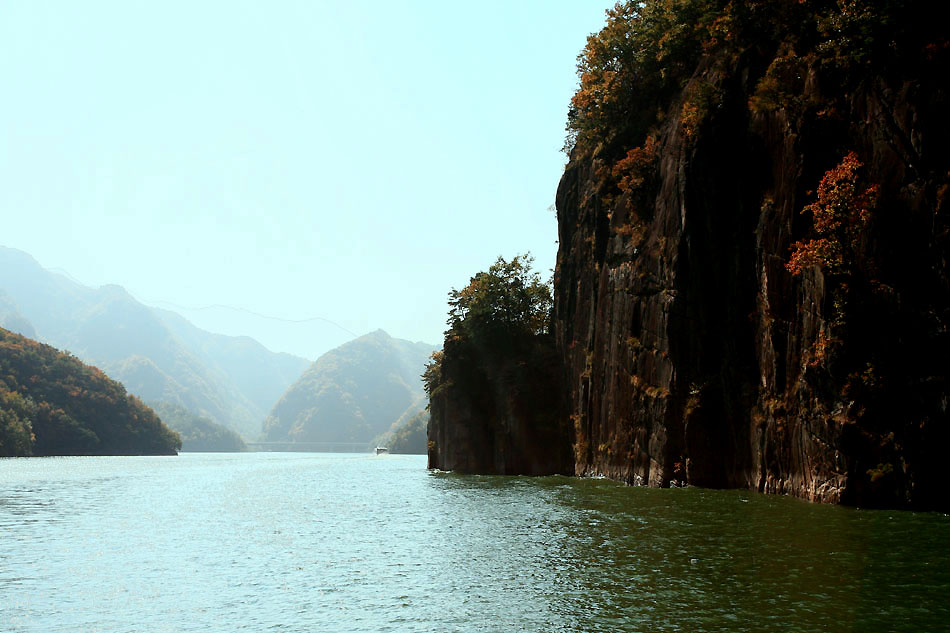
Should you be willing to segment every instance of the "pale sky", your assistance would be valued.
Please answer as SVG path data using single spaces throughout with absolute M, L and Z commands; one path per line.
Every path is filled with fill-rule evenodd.
M 251 335 L 271 349 L 312 358 L 354 337 L 381 327 L 395 337 L 441 344 L 446 315 L 446 294 L 496 259 L 531 250 L 545 279 L 554 265 L 557 235 L 553 201 L 566 158 L 561 152 L 568 104 L 577 84 L 575 61 L 589 33 L 600 30 L 609 1 L 369 2 L 134 2 L 23 2 L 0 0 L 0 245 L 24 250 L 45 265 L 90 286 L 118 283 L 146 304 L 173 309 L 207 331 Z

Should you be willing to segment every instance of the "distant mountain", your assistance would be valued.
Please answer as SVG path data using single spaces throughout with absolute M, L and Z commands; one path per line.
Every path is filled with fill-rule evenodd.
M 42 268 L 33 258 L 20 251 L 0 246 L 0 323 L 6 323 L 18 331 L 31 328 L 38 339 L 69 351 L 85 361 L 99 367 L 112 377 L 123 382 L 128 390 L 146 401 L 163 401 L 176 404 L 235 430 L 247 438 L 257 438 L 267 410 L 287 387 L 309 365 L 307 360 L 287 354 L 273 353 L 252 339 L 214 334 L 201 330 L 172 312 L 150 308 L 140 303 L 119 286 L 108 285 L 95 290 Z
M 385 443 L 391 454 L 427 454 L 427 427 L 429 419 L 429 413 L 423 410 L 406 420 L 402 420 L 399 424 L 394 426 Z
M 224 375 L 254 406 L 254 438 L 259 434 L 264 416 L 282 394 L 303 372 L 312 362 L 292 354 L 270 351 L 254 339 L 246 336 L 237 337 L 211 333 L 196 327 L 178 314 L 165 310 L 153 309 L 166 326 L 200 360 L 207 366 Z
M 13 332 L 18 333 L 29 338 L 36 338 L 35 330 L 32 325 L 19 311 L 14 301 L 0 288 L 0 326 Z
M 152 402 L 148 404 L 168 427 L 181 435 L 182 444 L 181 448 L 182 452 L 242 452 L 248 450 L 246 444 L 236 432 L 212 421 L 208 418 L 197 415 L 178 405 L 165 402 Z
M 424 394 L 420 377 L 431 353 L 437 349 L 434 345 L 395 339 L 381 329 L 347 343 L 321 356 L 287 391 L 274 407 L 264 423 L 264 441 L 361 443 L 370 446 L 376 437 L 388 430 L 394 421 L 410 408 L 424 405 Z
M 99 369 L 84 364 L 73 356 L 0 327 L 0 456 L 175 454 L 181 445 L 180 436 L 161 423 L 158 416 L 137 398 L 128 394 L 121 384 L 109 378 Z
M 426 414 L 426 419 L 428 419 L 426 411 L 428 403 L 428 397 L 423 393 L 397 418 L 392 423 L 389 428 L 373 440 L 373 444 L 378 447 L 387 447 L 391 448 L 395 435 L 400 432 L 416 417 L 421 414 Z

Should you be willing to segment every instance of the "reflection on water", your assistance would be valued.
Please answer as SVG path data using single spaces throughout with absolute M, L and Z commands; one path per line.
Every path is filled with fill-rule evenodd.
M 950 631 L 950 518 L 943 515 L 845 509 L 735 491 L 633 489 L 603 480 L 459 476 L 425 471 L 423 457 L 260 453 L 233 455 L 187 454 L 177 458 L 81 458 L 0 460 L 0 631 L 262 631 L 805 631 Z

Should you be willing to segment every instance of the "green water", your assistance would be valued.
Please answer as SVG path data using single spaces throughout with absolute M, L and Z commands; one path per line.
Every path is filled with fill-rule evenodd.
M 950 631 L 950 518 L 944 515 L 846 509 L 736 491 L 634 489 L 599 479 L 475 477 L 426 472 L 422 457 L 261 453 L 232 455 L 186 454 L 176 458 L 67 458 L 0 460 L 0 631 L 579 631 Z

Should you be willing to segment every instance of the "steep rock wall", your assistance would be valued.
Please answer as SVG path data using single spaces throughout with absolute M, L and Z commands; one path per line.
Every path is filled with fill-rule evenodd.
M 939 464 L 948 436 L 948 331 L 950 308 L 947 262 L 949 170 L 946 79 L 932 68 L 912 77 L 888 75 L 867 78 L 856 92 L 840 95 L 814 64 L 804 72 L 802 101 L 836 103 L 834 111 L 788 106 L 757 111 L 749 106 L 755 79 L 770 60 L 707 57 L 669 110 L 657 135 L 656 162 L 648 195 L 613 191 L 604 182 L 610 168 L 596 152 L 575 152 L 558 189 L 559 252 L 555 280 L 555 329 L 575 429 L 574 472 L 657 486 L 688 484 L 718 487 L 741 487 L 835 503 L 936 507 L 948 478 Z M 812 267 L 795 277 L 786 267 L 795 242 L 809 236 L 810 219 L 801 213 L 825 173 L 848 151 L 856 152 L 881 194 L 871 226 L 861 237 L 854 275 L 841 278 Z M 701 89 L 710 94 L 698 124 L 682 115 L 691 96 Z
M 519 475 L 571 474 L 573 470 L 570 430 L 564 419 L 564 392 L 560 387 L 560 365 L 549 336 L 544 335 L 523 346 L 486 349 L 462 340 L 447 338 L 440 366 L 441 386 L 430 395 L 430 417 L 427 430 L 428 444 L 428 467 L 472 474 Z

